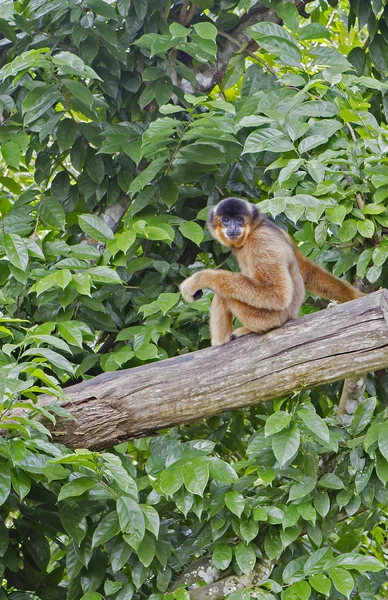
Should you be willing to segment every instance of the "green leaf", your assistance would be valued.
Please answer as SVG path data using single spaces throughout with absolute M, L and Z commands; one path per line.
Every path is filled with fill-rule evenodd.
M 123 533 L 136 534 L 139 536 L 140 540 L 143 539 L 145 532 L 145 519 L 142 511 L 139 505 L 131 498 L 127 496 L 118 497 L 117 504 L 117 513 L 119 518 L 120 528 Z
M 67 79 L 63 79 L 62 82 L 65 87 L 69 90 L 74 98 L 75 99 L 83 104 L 90 109 L 92 109 L 94 102 L 94 97 L 91 91 L 82 83 L 78 81 Z
M 83 231 L 94 239 L 102 242 L 106 242 L 109 240 L 114 239 L 114 235 L 112 231 L 109 226 L 104 223 L 101 218 L 96 215 L 89 214 L 79 215 L 78 218 L 79 226 Z
M 265 436 L 273 435 L 281 431 L 286 428 L 289 424 L 291 420 L 291 414 L 286 411 L 278 411 L 269 416 L 265 424 Z
M 99 185 L 101 184 L 105 176 L 105 166 L 104 161 L 102 156 L 97 154 L 90 154 L 88 151 L 87 159 L 85 164 L 87 173 L 92 180 Z
M 198 245 L 203 241 L 204 233 L 202 227 L 198 223 L 187 221 L 185 221 L 179 225 L 179 230 L 183 236 L 192 241 Z
M 326 575 L 322 574 L 317 574 L 317 575 L 310 576 L 308 580 L 310 584 L 315 590 L 324 595 L 329 596 L 331 588 L 331 581 Z
M 39 203 L 38 208 L 38 213 L 41 219 L 45 225 L 51 228 L 56 229 L 65 230 L 65 213 L 62 204 L 56 198 L 52 197 L 46 197 Z
M 129 187 L 129 193 L 134 194 L 142 190 L 145 186 L 149 184 L 159 172 L 166 163 L 166 158 L 160 158 L 155 160 L 135 178 L 132 182 Z
M 324 443 L 328 443 L 330 440 L 330 435 L 329 430 L 326 424 L 316 412 L 312 405 L 306 405 L 306 407 L 302 406 L 298 411 L 298 415 L 302 420 L 308 429 L 316 436 L 321 439 Z
M 368 238 L 372 238 L 375 230 L 375 227 L 373 221 L 367 219 L 364 221 L 357 221 L 357 227 L 359 232 L 363 237 Z
M 94 532 L 92 540 L 92 546 L 93 548 L 99 545 L 103 544 L 109 540 L 120 531 L 120 525 L 116 511 L 113 511 L 103 516 L 100 522 L 97 526 Z
M 63 269 L 55 272 L 54 277 L 56 284 L 63 289 L 64 289 L 68 286 L 72 279 L 72 275 L 70 271 L 67 269 Z
M 158 347 L 151 343 L 144 343 L 140 348 L 136 350 L 135 355 L 137 358 L 143 361 L 152 360 L 158 357 Z
M 164 316 L 179 302 L 180 298 L 180 293 L 178 292 L 176 293 L 163 293 L 159 295 L 156 301 Z
M 305 41 L 315 39 L 326 39 L 330 40 L 330 31 L 325 27 L 319 23 L 314 22 L 307 25 L 300 29 L 299 34 L 299 39 Z
M 334 585 L 337 590 L 348 598 L 349 598 L 352 591 L 354 587 L 354 581 L 352 576 L 345 569 L 337 567 L 338 568 L 333 568 L 328 571 L 330 578 Z
M 379 454 L 378 454 L 376 458 L 376 471 L 377 475 L 384 485 L 387 483 L 388 479 L 388 461 Z
M 77 497 L 81 495 L 85 492 L 91 489 L 97 485 L 97 480 L 89 477 L 79 477 L 74 479 L 62 487 L 59 493 L 58 498 L 59 501 L 64 500 L 71 497 Z
M 171 467 L 164 470 L 160 473 L 160 485 L 162 492 L 169 496 L 173 496 L 173 494 L 179 490 L 183 484 L 183 467 Z
M 9 495 L 11 487 L 11 473 L 10 468 L 8 463 L 2 462 L 0 470 L 0 505 L 3 505 L 7 499 Z
M 239 543 L 235 549 L 235 553 L 236 561 L 238 565 L 242 572 L 248 575 L 254 567 L 256 562 L 256 556 L 254 548 L 251 544 L 247 545 L 243 543 Z
M 309 136 L 304 139 L 300 142 L 298 150 L 301 154 L 309 151 L 314 148 L 327 142 L 328 138 L 324 136 L 320 135 L 312 135 L 314 136 Z
M 101 266 L 99 267 L 95 267 L 88 269 L 87 273 L 91 278 L 95 282 L 106 284 L 120 284 L 121 280 L 117 272 L 112 269 L 108 267 Z
M 283 64 L 296 67 L 300 67 L 300 62 L 302 57 L 293 37 L 284 28 L 274 23 L 268 22 L 256 23 L 253 27 L 249 28 L 249 30 L 254 40 L 256 40 L 260 46 L 269 52 L 275 55 L 279 61 Z
M 286 152 L 294 149 L 294 145 L 289 141 L 281 131 L 271 128 L 263 128 L 265 129 L 260 129 L 250 134 L 246 140 L 242 154 L 250 153 L 254 154 L 265 150 L 269 152 Z
M 360 222 L 353 219 L 346 219 L 343 223 L 343 225 L 339 228 L 338 232 L 338 236 L 341 241 L 345 242 L 353 240 L 357 233 L 358 229 L 358 223 Z
M 214 165 L 227 162 L 227 156 L 223 147 L 223 146 L 213 143 L 198 142 L 198 143 L 191 144 L 181 148 L 178 157 L 182 157 L 188 161 L 192 161 L 196 163 L 207 165 Z
M 210 39 L 214 41 L 215 41 L 217 36 L 218 32 L 217 28 L 212 23 L 208 22 L 200 22 L 195 24 L 194 24 L 193 28 L 200 37 L 204 39 Z
M 191 493 L 203 496 L 203 493 L 208 481 L 209 477 L 209 468 L 207 463 L 198 459 L 186 463 L 183 469 L 183 478 L 186 489 Z
M 282 543 L 280 539 L 279 535 L 273 536 L 267 534 L 264 541 L 264 548 L 267 555 L 270 560 L 272 560 L 278 556 L 279 556 L 283 549 Z
M 39 85 L 27 93 L 23 101 L 22 108 L 24 119 L 24 124 L 25 126 L 30 124 L 46 113 L 60 98 L 60 94 L 57 85 L 53 84 L 51 85 Z
M 272 439 L 272 448 L 276 458 L 280 464 L 280 466 L 284 466 L 288 462 L 295 456 L 298 451 L 300 442 L 300 435 L 299 430 L 296 425 L 291 425 L 291 427 L 280 432 L 274 435 Z
M 304 163 L 304 159 L 292 159 L 288 162 L 287 166 L 282 169 L 279 174 L 278 179 L 279 185 L 282 186 L 284 182 L 286 182 L 293 173 L 298 170 L 300 166 Z M 291 3 L 286 3 L 289 4 Z
M 116 240 L 117 246 L 119 249 L 125 253 L 127 252 L 129 248 L 133 245 L 136 240 L 136 232 L 133 230 L 127 230 L 122 233 L 119 236 Z
M 2 144 L 1 149 L 1 153 L 6 164 L 17 169 L 18 169 L 20 164 L 21 158 L 21 152 L 19 146 L 14 142 L 10 141 Z
M 242 517 L 239 524 L 240 526 L 240 533 L 245 542 L 248 543 L 255 539 L 258 534 L 259 526 L 257 522 L 253 519 L 246 519 Z
M 279 16 L 290 29 L 294 32 L 298 31 L 299 25 L 299 15 L 296 7 L 293 2 L 285 2 L 277 5 L 276 10 Z
M 351 432 L 353 436 L 357 436 L 362 432 L 372 419 L 373 415 L 376 405 L 376 397 L 372 397 L 363 400 L 359 403 L 354 414 L 351 425 Z
M 344 219 L 346 215 L 346 209 L 343 205 L 339 205 L 330 208 L 326 208 L 326 213 L 325 213 L 327 217 L 330 222 L 335 224 L 342 225 Z
M 311 594 L 311 588 L 309 584 L 305 581 L 298 581 L 300 582 L 295 582 L 291 585 L 290 589 L 294 595 L 295 594 L 297 595 L 295 596 L 301 600 L 308 600 Z
M 74 373 L 73 367 L 69 361 L 58 353 L 50 349 L 46 348 L 31 348 L 23 352 L 23 357 L 28 356 L 39 356 L 43 357 L 49 361 L 53 365 L 64 371 L 68 372 L 72 374 Z
M 212 561 L 215 567 L 218 569 L 224 570 L 227 569 L 231 562 L 233 557 L 233 554 L 231 546 L 225 543 L 221 543 L 216 545 L 213 551 L 212 557 Z
M 142 541 L 137 549 L 137 554 L 142 564 L 147 567 L 151 564 L 154 558 L 155 554 L 155 542 L 154 538 L 150 533 L 146 532 Z
M 387 427 L 383 427 L 380 432 L 380 433 L 378 437 L 378 445 L 381 453 L 388 462 L 388 429 Z
M 16 234 L 4 234 L 4 244 L 6 255 L 8 259 L 16 268 L 24 271 L 27 267 L 29 258 L 27 249 L 22 238 Z
M 72 147 L 76 138 L 77 130 L 76 124 L 73 119 L 66 118 L 62 120 L 58 126 L 57 135 L 57 140 L 60 151 L 60 153 Z
M 78 324 L 72 321 L 58 323 L 57 327 L 59 332 L 62 336 L 69 344 L 77 346 L 80 348 L 82 348 L 83 337 L 82 332 Z
M 323 475 L 319 481 L 319 486 L 330 489 L 344 489 L 345 487 L 344 483 L 343 482 L 338 476 L 333 473 L 327 473 Z
M 386 567 L 378 559 L 372 556 L 364 555 L 359 555 L 350 553 L 341 556 L 332 560 L 336 563 L 335 566 L 339 566 L 344 569 L 351 570 L 356 570 L 360 572 L 367 572 L 365 571 L 377 572 L 384 569 Z
M 209 464 L 209 468 L 211 477 L 221 483 L 232 483 L 238 479 L 238 475 L 232 466 L 228 463 L 216 457 L 211 457 Z
M 142 511 L 144 516 L 146 529 L 152 533 L 155 537 L 157 539 L 159 535 L 160 522 L 160 518 L 158 512 L 152 506 L 146 505 L 140 505 Z
M 307 495 L 316 488 L 316 482 L 315 477 L 305 476 L 300 483 L 296 483 L 291 486 L 289 494 L 289 501 L 301 498 Z
M 228 508 L 233 513 L 240 517 L 244 509 L 245 505 L 245 500 L 243 496 L 239 492 L 235 491 L 228 491 L 225 495 L 225 503 Z
M 318 492 L 317 492 L 314 498 L 314 506 L 316 510 L 320 515 L 320 516 L 324 518 L 328 513 L 330 509 L 330 500 L 328 494 L 325 492 L 320 491 Z

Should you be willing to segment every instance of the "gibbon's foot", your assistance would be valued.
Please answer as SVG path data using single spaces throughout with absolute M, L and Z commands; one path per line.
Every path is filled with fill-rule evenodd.
M 183 297 L 187 302 L 193 302 L 199 299 L 203 295 L 203 291 L 199 287 L 198 274 L 195 274 L 183 281 L 180 286 L 180 290 Z
M 327 308 L 331 308 L 335 307 L 340 303 L 336 300 L 330 300 L 329 305 L 328 303 Z
M 230 337 L 230 341 L 232 341 L 238 338 L 246 335 L 251 333 L 253 332 L 249 329 L 245 327 L 240 327 L 234 331 Z

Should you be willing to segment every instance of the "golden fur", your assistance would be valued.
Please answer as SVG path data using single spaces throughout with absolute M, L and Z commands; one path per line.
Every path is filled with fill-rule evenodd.
M 224 270 L 206 269 L 196 273 L 183 282 L 180 287 L 182 295 L 189 303 L 201 296 L 200 290 L 207 288 L 215 292 L 210 314 L 211 345 L 221 345 L 236 337 L 252 332 L 262 333 L 280 326 L 290 319 L 297 317 L 304 298 L 305 287 L 311 292 L 329 299 L 345 302 L 364 295 L 345 281 L 338 279 L 322 268 L 309 261 L 294 245 L 289 236 L 265 217 L 259 214 L 256 206 L 244 200 L 230 198 L 219 203 L 210 216 L 208 224 L 212 236 L 223 244 L 231 247 L 242 272 L 237 273 Z M 223 213 L 234 218 L 234 213 L 240 215 L 241 210 L 245 219 L 240 233 L 232 238 L 228 237 L 227 230 L 222 221 Z M 234 316 L 245 326 L 233 331 L 233 320 Z

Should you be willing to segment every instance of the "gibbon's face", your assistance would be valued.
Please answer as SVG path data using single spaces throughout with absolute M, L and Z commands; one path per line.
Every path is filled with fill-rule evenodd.
M 208 226 L 210 231 L 215 238 L 223 244 L 230 247 L 239 248 L 243 246 L 251 230 L 253 222 L 256 221 L 259 215 L 257 207 L 244 200 L 232 197 L 221 201 L 209 215 Z

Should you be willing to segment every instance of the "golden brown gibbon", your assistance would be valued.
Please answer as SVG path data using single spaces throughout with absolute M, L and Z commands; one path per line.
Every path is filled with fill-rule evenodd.
M 202 288 L 208 288 L 215 292 L 210 311 L 210 322 L 211 342 L 214 347 L 251 332 L 262 333 L 280 326 L 290 319 L 296 318 L 303 301 L 306 287 L 310 292 L 328 299 L 344 302 L 363 296 L 362 293 L 345 281 L 335 277 L 325 270 L 310 261 L 296 248 L 288 234 L 259 212 L 258 207 L 242 199 L 232 197 L 221 200 L 209 214 L 208 226 L 213 237 L 225 245 L 231 247 L 240 268 L 241 272 L 231 272 L 224 270 L 206 269 L 196 273 L 184 281 L 179 288 L 186 301 L 192 302 L 202 297 Z M 244 325 L 233 332 L 233 320 L 234 316 Z

